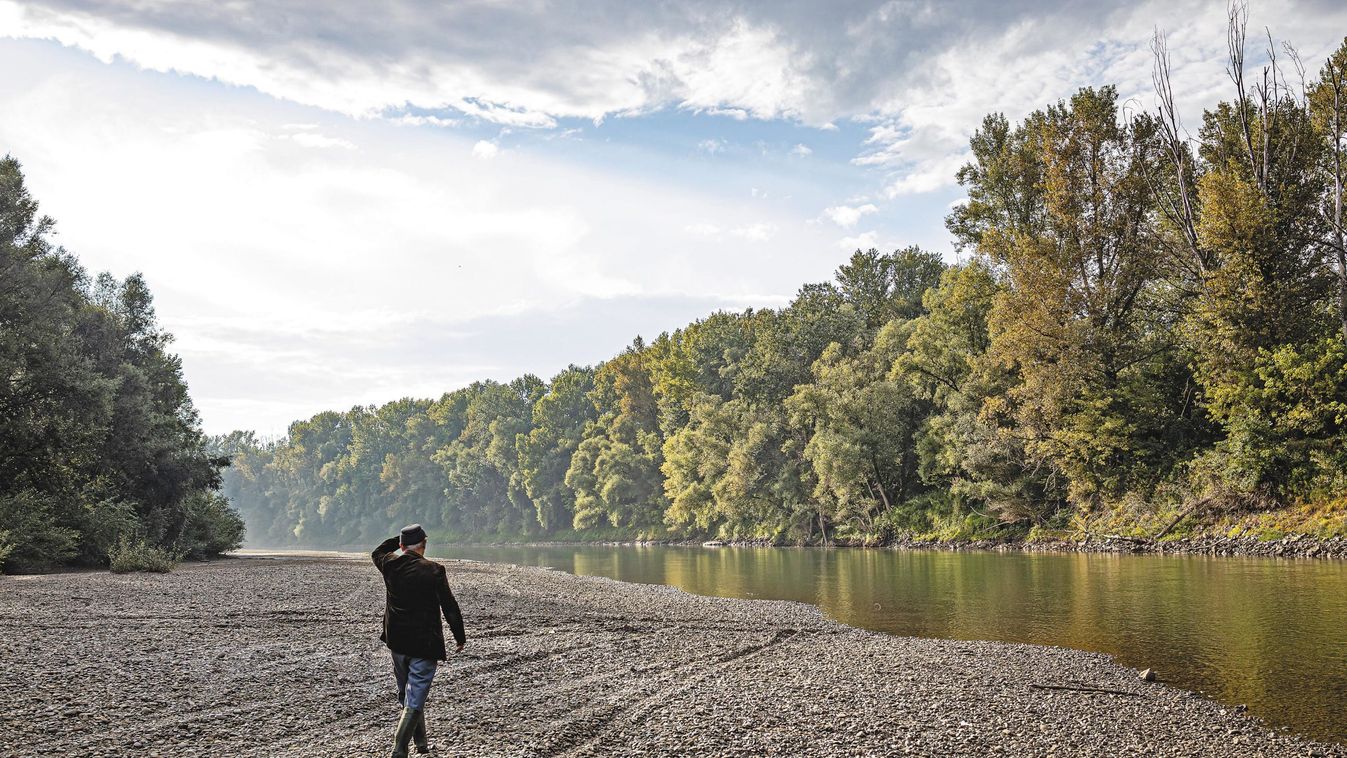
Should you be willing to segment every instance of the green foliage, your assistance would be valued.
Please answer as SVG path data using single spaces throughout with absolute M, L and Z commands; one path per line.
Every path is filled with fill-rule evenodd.
M 72 527 L 63 525 L 54 502 L 33 490 L 26 490 L 0 497 L 0 521 L 7 535 L 5 571 L 10 572 L 24 572 L 48 569 L 70 561 L 78 554 L 80 533 Z
M 625 352 L 600 366 L 596 371 L 590 397 L 599 418 L 587 424 L 565 477 L 565 484 L 575 492 L 574 529 L 586 529 L 604 521 L 615 527 L 625 527 L 637 531 L 651 529 L 659 524 L 666 506 L 660 473 L 662 445 L 654 383 L 648 366 L 649 353 L 639 338 Z
M 907 322 L 895 319 L 878 332 L 873 348 L 849 358 L 835 342 L 815 364 L 815 382 L 799 386 L 786 405 L 794 425 L 809 435 L 803 452 L 818 479 L 813 494 L 830 519 L 856 533 L 876 533 L 876 518 L 896 509 L 925 490 L 917 471 L 916 437 L 929 413 L 928 401 L 919 397 L 910 384 L 890 375 L 894 363 L 901 354 L 912 330 Z
M 243 520 L 230 506 L 229 501 L 217 492 L 203 491 L 193 493 L 184 499 L 182 505 L 185 512 L 184 522 L 176 543 L 176 551 L 185 558 L 198 559 L 221 554 L 241 547 L 245 530 Z
M 1014 373 L 1015 381 L 1004 390 L 999 423 L 1023 442 L 1023 452 L 1034 467 L 1062 477 L 1070 500 L 1079 507 L 1092 507 L 1134 488 L 1175 462 L 1164 457 L 1186 452 L 1173 442 L 1184 434 L 1162 409 L 1180 405 L 1164 380 L 1179 360 L 1162 304 L 1165 292 L 1157 236 L 1141 221 L 1154 216 L 1154 196 L 1147 181 L 1154 159 L 1144 147 L 1152 138 L 1147 120 L 1119 123 L 1114 89 L 1084 89 L 1070 100 L 1032 115 L 1010 135 L 1013 142 L 1038 145 L 1033 157 L 1016 156 L 1016 165 L 969 172 L 972 182 L 1026 170 L 1037 182 L 1028 202 L 1041 205 L 1026 228 L 1005 209 L 986 208 L 964 213 L 979 224 L 972 229 L 961 227 L 969 244 L 988 237 L 998 241 L 984 251 L 1002 269 L 1003 283 L 988 318 L 991 358 Z M 978 198 L 998 194 L 996 187 L 978 187 Z
M 8 571 L 42 569 L 65 563 L 103 564 L 119 535 L 137 531 L 152 545 L 170 547 L 191 527 L 192 502 L 221 485 L 218 470 L 226 461 L 207 453 L 177 357 L 166 351 L 172 337 L 158 328 L 148 286 L 137 273 L 120 282 L 105 273 L 91 281 L 72 255 L 51 243 L 54 222 L 38 214 L 38 205 L 26 190 L 18 162 L 8 157 L 0 161 L 0 375 L 8 379 L 0 385 L 0 533 L 0 567 Z
M 109 551 L 110 570 L 115 573 L 145 572 L 156 573 L 168 573 L 180 562 L 181 556 L 161 547 L 148 543 L 144 539 L 132 540 L 122 537 Z
M 1225 422 L 1226 436 L 1194 468 L 1207 476 L 1218 495 L 1256 505 L 1276 504 L 1298 496 L 1332 497 L 1347 485 L 1347 349 L 1337 335 L 1299 348 L 1290 344 L 1262 351 L 1242 373 L 1244 381 L 1214 387 L 1209 400 L 1214 414 Z
M 575 493 L 565 485 L 565 476 L 587 425 L 595 420 L 595 408 L 589 397 L 594 387 L 594 372 L 587 368 L 572 366 L 552 380 L 545 392 L 532 407 L 532 430 L 526 435 L 520 435 L 516 443 L 521 474 L 527 496 L 534 504 L 538 523 L 542 530 L 547 531 L 564 525 L 574 511 Z

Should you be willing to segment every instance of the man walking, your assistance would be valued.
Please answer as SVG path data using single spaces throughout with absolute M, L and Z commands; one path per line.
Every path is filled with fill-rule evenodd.
M 425 702 L 439 661 L 446 660 L 447 655 L 440 615 L 448 622 L 460 653 L 465 645 L 465 630 L 460 610 L 448 584 L 444 566 L 425 558 L 426 534 L 419 523 L 402 528 L 399 536 L 384 541 L 372 553 L 372 560 L 383 576 L 386 588 L 386 602 L 381 639 L 391 651 L 400 704 L 404 706 L 395 736 L 393 758 L 406 758 L 409 744 L 414 739 L 418 753 L 429 753 L 424 716 Z

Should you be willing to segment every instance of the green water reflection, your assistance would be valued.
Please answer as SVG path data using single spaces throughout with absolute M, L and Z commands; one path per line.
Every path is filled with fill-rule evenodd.
M 436 552 L 438 556 L 551 567 L 572 573 L 671 586 L 702 595 L 793 600 L 818 605 L 829 617 L 854 626 L 902 635 L 1010 641 L 1063 646 L 1112 654 L 1125 666 L 1156 668 L 1163 680 L 1231 704 L 1243 704 L 1277 728 L 1347 743 L 1347 563 L 1325 561 L 1115 555 L 913 552 L 834 549 L 553 546 L 502 547 L 451 547 Z

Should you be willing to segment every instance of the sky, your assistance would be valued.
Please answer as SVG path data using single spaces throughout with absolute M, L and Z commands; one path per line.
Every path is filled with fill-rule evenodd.
M 895 249 L 915 243 L 957 260 L 942 217 L 964 197 L 955 179 L 971 134 L 990 111 L 1016 120 L 1085 86 L 1116 85 L 1129 113 L 1153 109 L 1151 37 L 1166 34 L 1185 125 L 1195 133 L 1203 109 L 1228 96 L 1224 2 L 976 2 L 543 0 L 212 2 L 73 0 L 0 3 L 0 151 L 22 162 L 30 190 L 57 224 L 57 239 L 92 271 L 144 274 L 208 434 L 247 428 L 269 438 L 317 412 L 441 394 L 479 379 L 548 378 L 569 364 L 593 364 L 619 352 L 637 335 L 652 338 L 721 309 L 781 307 L 807 282 L 824 281 L 857 248 Z M 1261 29 L 1294 46 L 1313 75 L 1347 32 L 1347 4 L 1330 0 L 1260 0 L 1249 7 L 1252 65 L 1265 59 Z

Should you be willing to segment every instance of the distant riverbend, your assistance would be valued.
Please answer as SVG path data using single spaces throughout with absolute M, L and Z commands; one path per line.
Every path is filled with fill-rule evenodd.
M 1347 756 L 1345 747 L 1275 734 L 1247 715 L 1163 683 L 1149 683 L 1102 655 L 1066 649 L 1004 643 L 906 638 L 854 629 L 828 620 L 812 605 L 697 596 L 666 587 L 624 583 L 521 566 L 448 561 L 449 574 L 468 623 L 469 647 L 441 671 L 426 712 L 432 743 L 441 754 L 494 756 L 669 755 L 1056 755 Z M 168 575 L 64 574 L 0 578 L 0 734 L 0 755 L 352 756 L 388 751 L 396 709 L 386 653 L 376 639 L 383 587 L 364 555 L 346 558 L 285 556 L 189 564 Z
M 671 546 L 536 545 L 532 546 L 448 546 L 439 555 L 549 567 L 577 574 L 671 586 L 702 595 L 801 601 L 820 607 L 827 616 L 852 626 L 904 636 L 1014 642 L 1060 646 L 1110 654 L 1129 667 L 1154 668 L 1165 682 L 1210 696 L 1230 707 L 1245 707 L 1278 728 L 1347 743 L 1347 561 L 1276 558 L 1086 553 L 951 551 Z

